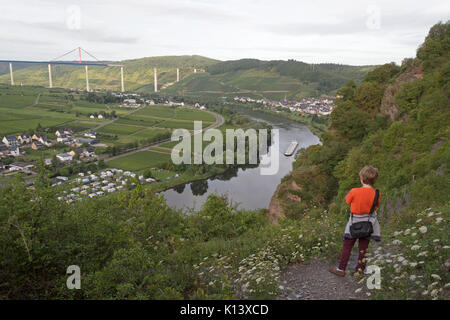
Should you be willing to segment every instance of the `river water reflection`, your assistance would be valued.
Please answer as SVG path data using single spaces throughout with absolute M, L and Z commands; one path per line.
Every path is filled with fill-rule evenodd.
M 297 140 L 299 144 L 298 148 L 303 148 L 320 143 L 319 138 L 312 133 L 305 125 L 291 120 L 260 112 L 247 110 L 240 110 L 253 119 L 271 124 L 274 129 L 279 129 L 280 145 L 278 154 L 279 158 L 279 171 L 274 175 L 261 175 L 259 167 L 239 169 L 224 175 L 211 178 L 206 180 L 194 182 L 179 186 L 162 192 L 169 206 L 179 209 L 191 209 L 198 210 L 204 202 L 209 194 L 213 193 L 227 196 L 234 203 L 238 204 L 238 208 L 251 209 L 268 208 L 272 196 L 276 188 L 284 176 L 291 171 L 294 156 L 286 157 L 283 153 L 289 145 L 292 140 Z M 269 153 L 274 151 L 274 146 L 271 146 Z

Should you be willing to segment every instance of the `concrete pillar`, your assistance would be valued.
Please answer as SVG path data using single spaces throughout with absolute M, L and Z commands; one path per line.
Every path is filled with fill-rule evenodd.
M 158 92 L 157 77 L 157 70 L 158 69 L 154 68 L 154 91 L 157 92 Z
M 14 85 L 13 71 L 12 66 L 12 62 L 9 63 L 10 75 L 11 81 L 11 85 Z
M 121 71 L 121 90 L 122 92 L 126 91 L 124 89 L 124 77 L 123 70 L 123 66 L 120 67 Z
M 52 88 L 53 87 L 52 82 L 51 66 L 51 64 L 48 64 L 48 68 L 49 80 L 49 88 Z
M 175 81 L 179 82 L 180 78 L 179 77 L 179 68 L 177 68 L 177 80 Z
M 88 92 L 90 91 L 89 86 L 88 70 L 88 65 L 85 65 L 86 75 L 86 91 Z

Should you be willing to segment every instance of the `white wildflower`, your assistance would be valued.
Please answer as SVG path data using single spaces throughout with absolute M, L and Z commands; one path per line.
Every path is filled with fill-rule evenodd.
M 411 248 L 411 250 L 418 250 L 422 247 L 418 245 L 417 245 L 413 245 Z
M 425 226 L 421 226 L 419 229 L 420 232 L 424 234 L 425 233 L 427 232 L 427 227 Z
M 435 274 L 431 274 L 431 277 L 436 280 L 441 280 L 441 277 L 439 275 Z
M 423 256 L 427 256 L 427 251 L 422 251 L 424 252 L 421 252 L 417 255 L 418 257 Z

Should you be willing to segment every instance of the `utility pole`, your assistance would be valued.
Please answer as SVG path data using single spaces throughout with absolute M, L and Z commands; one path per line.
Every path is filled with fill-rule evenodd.
M 124 77 L 123 70 L 123 66 L 120 67 L 121 73 L 121 90 L 122 92 L 126 91 L 124 89 Z
M 10 75 L 11 81 L 11 85 L 14 85 L 13 70 L 12 66 L 12 62 L 9 62 Z
M 86 91 L 88 92 L 90 91 L 89 86 L 88 70 L 88 65 L 85 65 L 86 75 Z
M 51 64 L 48 64 L 48 68 L 49 80 L 49 88 L 52 88 L 53 87 L 52 82 L 51 66 Z
M 157 92 L 158 92 L 157 77 L 157 70 L 158 69 L 154 68 L 154 91 Z

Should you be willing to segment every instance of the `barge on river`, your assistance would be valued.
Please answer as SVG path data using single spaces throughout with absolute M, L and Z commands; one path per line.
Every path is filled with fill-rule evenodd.
M 298 142 L 294 140 L 295 141 L 292 141 L 284 153 L 285 156 L 291 156 L 294 152 L 298 145 Z

